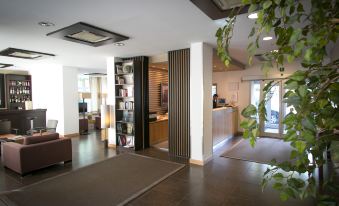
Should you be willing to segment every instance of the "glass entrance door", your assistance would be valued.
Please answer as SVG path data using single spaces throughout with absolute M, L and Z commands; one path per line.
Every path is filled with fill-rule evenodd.
M 279 81 L 272 87 L 268 93 L 268 95 L 270 98 L 267 102 L 265 108 L 266 106 L 267 120 L 261 123 L 261 132 L 263 136 L 277 137 L 281 137 L 282 131 L 282 100 L 282 81 Z M 262 88 L 270 82 L 268 81 L 263 81 L 262 84 Z
M 256 117 L 259 123 L 260 127 L 260 136 L 266 136 L 273 137 L 282 138 L 284 127 L 283 129 L 282 122 L 283 118 L 288 112 L 286 111 L 290 109 L 285 107 L 287 105 L 282 103 L 282 98 L 284 94 L 283 85 L 282 81 L 278 81 L 271 89 L 267 95 L 271 97 L 269 101 L 267 101 L 266 107 L 267 117 L 267 121 L 263 122 L 259 122 L 259 116 Z M 251 81 L 251 104 L 255 105 L 258 109 L 259 102 L 263 99 L 263 88 L 271 81 Z

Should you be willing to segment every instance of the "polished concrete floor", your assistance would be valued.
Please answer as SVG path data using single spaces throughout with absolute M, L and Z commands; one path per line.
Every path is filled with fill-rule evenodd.
M 266 169 L 266 165 L 245 161 L 225 158 L 219 156 L 225 151 L 237 142 L 240 138 L 235 138 L 215 149 L 214 158 L 207 164 L 204 167 L 187 164 L 185 168 L 168 178 L 128 204 L 132 206 L 141 205 L 225 205 L 237 206 L 238 205 L 272 206 L 285 205 L 294 206 L 313 205 L 313 202 L 309 200 L 303 202 L 294 200 L 290 200 L 286 202 L 280 202 L 278 193 L 269 187 L 263 193 L 259 185 L 263 174 Z M 24 177 L 22 177 L 7 169 L 4 169 L 0 164 L 0 192 L 3 192 L 16 189 L 59 175 L 114 156 L 118 153 L 129 152 L 125 150 L 118 151 L 105 148 L 99 134 L 93 133 L 93 134 L 72 138 L 73 146 L 73 163 L 65 165 L 61 164 L 49 167 L 45 169 L 34 172 Z M 146 150 L 137 152 L 139 154 L 157 158 L 185 163 L 188 160 L 169 157 L 168 153 L 154 148 L 151 148 Z

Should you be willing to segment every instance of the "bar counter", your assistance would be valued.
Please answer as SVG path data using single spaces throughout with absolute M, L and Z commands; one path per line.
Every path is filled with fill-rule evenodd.
M 27 131 L 30 130 L 30 122 L 31 121 L 26 118 L 35 117 L 33 125 L 35 127 L 45 127 L 46 125 L 46 109 L 36 109 L 32 110 L 0 110 L 0 121 L 3 120 L 7 120 L 11 121 L 11 125 L 12 129 L 18 129 L 18 134 L 26 134 Z
M 212 121 L 213 127 L 212 125 L 213 146 L 214 146 L 228 138 L 233 137 L 237 134 L 238 126 L 238 108 L 236 107 L 219 107 L 221 108 L 217 108 L 213 109 L 213 117 Z

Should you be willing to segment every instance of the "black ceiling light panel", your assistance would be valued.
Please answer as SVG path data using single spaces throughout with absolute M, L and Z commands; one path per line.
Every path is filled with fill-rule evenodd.
M 17 58 L 27 59 L 38 60 L 46 58 L 56 56 L 53 54 L 51 54 L 39 52 L 27 50 L 20 49 L 14 48 L 7 48 L 7 49 L 0 51 L 0 56 L 14 57 Z
M 233 9 L 237 8 L 241 8 L 242 2 L 241 0 L 189 0 L 195 5 L 203 12 L 213 20 L 223 19 L 224 18 L 229 17 L 232 12 Z M 238 14 L 243 14 L 248 12 L 248 10 L 249 6 L 247 5 L 243 7 L 242 8 Z
M 124 36 L 107 30 L 96 27 L 92 25 L 81 22 L 69 26 L 50 33 L 46 36 L 51 36 L 57 38 L 74 42 L 84 44 L 91 46 L 96 47 L 108 44 L 110 44 L 122 41 L 129 39 L 129 37 Z
M 0 63 L 0 68 L 4 68 L 13 66 L 13 64 L 10 64 Z

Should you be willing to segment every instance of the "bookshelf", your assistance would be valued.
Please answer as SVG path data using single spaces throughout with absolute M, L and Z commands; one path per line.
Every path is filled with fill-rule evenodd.
M 127 58 L 120 59 L 120 61 L 115 63 L 115 85 L 114 83 L 115 91 L 115 113 L 116 135 L 116 143 L 118 148 L 127 148 L 133 150 L 140 150 L 149 147 L 148 120 L 148 57 L 133 57 Z
M 135 63 L 132 61 L 123 61 L 125 62 L 115 63 L 115 83 L 116 113 L 115 111 L 116 117 L 116 133 L 117 145 L 122 147 L 134 149 L 135 147 L 135 138 L 136 140 L 135 131 L 135 125 L 134 118 L 135 114 L 134 105 L 134 71 Z

